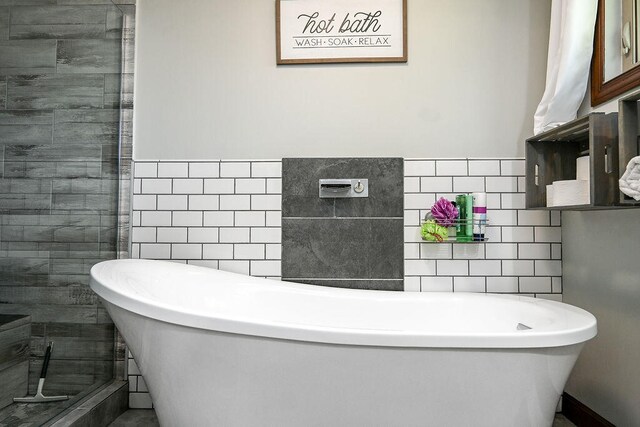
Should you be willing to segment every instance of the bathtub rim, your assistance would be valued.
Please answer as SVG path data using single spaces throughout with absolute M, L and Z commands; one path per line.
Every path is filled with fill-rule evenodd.
M 584 317 L 584 323 L 580 327 L 550 331 L 494 333 L 473 334 L 465 333 L 427 334 L 394 330 L 347 328 L 278 322 L 262 322 L 248 321 L 243 318 L 206 316 L 147 301 L 143 299 L 136 299 L 101 282 L 96 276 L 105 265 L 115 263 L 160 263 L 191 268 L 212 270 L 212 274 L 221 273 L 226 276 L 240 278 L 244 281 L 268 281 L 273 283 L 288 284 L 293 282 L 274 281 L 210 269 L 205 267 L 172 263 L 165 261 L 130 259 L 104 261 L 93 266 L 90 275 L 90 287 L 101 298 L 116 306 L 141 316 L 173 324 L 199 329 L 253 336 L 308 342 L 361 346 L 420 348 L 479 348 L 496 349 L 561 347 L 585 342 L 597 335 L 597 321 L 591 313 L 577 307 L 553 301 L 515 295 L 437 292 L 427 294 L 450 297 L 469 295 L 476 297 L 506 299 L 516 301 L 534 301 L 538 304 L 573 311 Z M 392 295 L 407 295 L 403 292 L 385 291 L 376 291 L 330 288 L 333 292 L 384 293 Z M 295 286 L 301 286 L 313 289 L 323 287 L 295 283 Z

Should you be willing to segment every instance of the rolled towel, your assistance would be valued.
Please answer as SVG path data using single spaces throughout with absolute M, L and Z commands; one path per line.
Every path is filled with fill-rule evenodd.
M 621 191 L 628 196 L 633 198 L 637 201 L 640 201 L 640 156 L 636 156 L 629 161 L 627 168 L 623 175 L 619 181 L 619 186 Z

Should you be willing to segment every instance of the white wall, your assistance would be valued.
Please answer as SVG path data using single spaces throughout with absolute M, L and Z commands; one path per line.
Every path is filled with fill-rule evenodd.
M 615 425 L 639 425 L 640 411 L 635 398 L 640 392 L 640 365 L 636 362 L 640 341 L 639 322 L 640 286 L 635 269 L 638 261 L 638 242 L 640 238 L 640 209 L 619 211 L 569 212 L 563 214 L 562 240 L 563 276 L 563 301 L 583 308 L 593 313 L 598 320 L 598 336 L 586 344 L 565 388 L 567 392 Z M 591 108 L 589 88 L 578 113 L 579 117 L 594 112 L 612 113 L 618 111 L 619 99 L 639 90 L 635 88 L 606 103 Z
M 506 157 L 523 155 L 523 140 L 532 134 L 532 117 L 544 89 L 550 8 L 550 0 L 482 0 L 408 0 L 408 30 L 409 60 L 408 64 L 275 66 L 275 0 L 139 0 L 137 30 L 135 141 L 135 159 L 272 158 L 304 156 Z
M 598 336 L 586 344 L 566 387 L 567 392 L 615 425 L 624 426 L 638 426 L 640 422 L 640 408 L 637 403 L 640 392 L 640 365 L 637 358 L 640 353 L 640 310 L 640 284 L 637 270 L 640 235 L 640 209 L 615 211 L 567 212 L 563 215 L 562 237 L 563 277 L 563 301 L 583 308 L 594 314 L 598 321 Z

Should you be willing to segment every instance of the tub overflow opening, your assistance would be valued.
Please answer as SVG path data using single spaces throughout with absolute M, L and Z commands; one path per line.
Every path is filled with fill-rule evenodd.
M 524 324 L 520 323 L 518 323 L 516 329 L 519 330 L 531 330 L 532 328 Z

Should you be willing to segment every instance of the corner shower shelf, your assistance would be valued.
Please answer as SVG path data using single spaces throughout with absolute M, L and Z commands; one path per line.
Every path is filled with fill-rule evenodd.
M 480 225 L 485 228 L 486 233 L 486 227 L 489 223 L 489 219 L 481 220 L 461 220 L 459 219 L 454 221 L 454 226 L 448 228 L 449 232 L 449 236 L 445 239 L 441 241 L 433 240 L 428 240 L 421 236 L 423 242 L 428 243 L 455 243 L 466 244 L 481 243 L 489 241 L 489 239 L 485 238 L 477 240 L 461 241 L 457 240 L 456 232 L 455 228 L 457 224 L 468 226 L 469 224 L 474 225 Z M 425 223 L 422 221 L 421 226 Z

